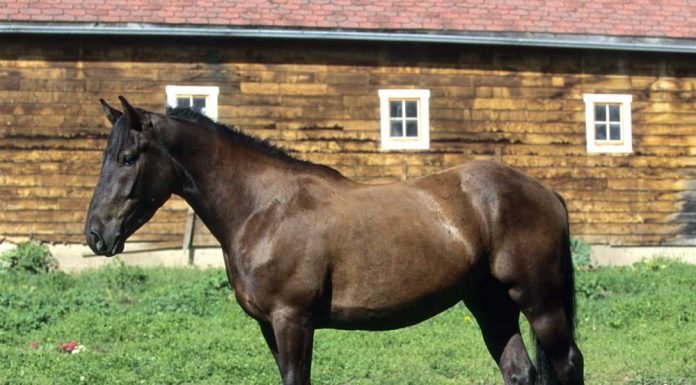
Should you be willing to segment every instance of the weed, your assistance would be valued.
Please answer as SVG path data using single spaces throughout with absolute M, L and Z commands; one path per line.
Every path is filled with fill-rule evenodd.
M 592 267 L 591 262 L 591 249 L 589 244 L 585 243 L 579 239 L 575 238 L 576 239 L 571 239 L 570 246 L 571 250 L 571 254 L 574 267 L 578 270 L 586 270 Z
M 576 281 L 576 294 L 585 298 L 594 300 L 601 299 L 605 297 L 610 294 L 605 284 L 599 276 L 594 276 L 592 277 L 582 277 L 585 279 L 580 279 Z
M 116 291 L 124 291 L 129 293 L 133 293 L 141 291 L 148 278 L 147 275 L 142 267 L 128 265 L 122 260 L 116 257 L 113 262 L 105 267 L 101 272 L 102 276 L 106 281 L 109 288 Z
M 43 274 L 55 271 L 58 267 L 58 262 L 49 251 L 47 246 L 31 239 L 26 242 L 18 245 L 16 248 L 6 251 L 0 255 L 0 272 L 14 272 L 34 274 Z

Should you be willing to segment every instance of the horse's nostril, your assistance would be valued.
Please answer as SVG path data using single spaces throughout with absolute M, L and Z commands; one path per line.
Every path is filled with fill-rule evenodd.
M 106 247 L 104 242 L 100 235 L 96 232 L 95 231 L 91 231 L 90 233 L 92 237 L 93 243 L 96 249 L 101 252 L 101 251 L 105 251 Z
M 121 243 L 121 238 L 120 234 L 117 234 L 114 238 L 113 245 L 112 243 L 112 248 L 110 252 L 111 255 L 114 255 L 120 252 L 119 248 L 122 246 Z

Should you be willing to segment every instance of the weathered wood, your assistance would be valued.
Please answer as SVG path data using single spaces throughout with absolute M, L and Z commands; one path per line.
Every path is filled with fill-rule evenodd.
M 690 55 L 614 53 L 611 57 L 590 52 L 506 47 L 500 50 L 473 47 L 455 52 L 448 46 L 428 46 L 429 55 L 414 55 L 418 47 L 365 43 L 213 41 L 198 39 L 195 45 L 183 46 L 175 39 L 144 39 L 137 45 L 96 38 L 23 38 L 0 40 L 0 211 L 0 237 L 33 235 L 51 241 L 82 242 L 82 218 L 98 174 L 109 125 L 103 117 L 97 100 L 101 97 L 113 101 L 123 93 L 135 105 L 163 113 L 166 85 L 211 85 L 220 87 L 218 120 L 271 140 L 301 158 L 331 166 L 356 180 L 369 183 L 386 183 L 435 172 L 468 160 L 495 159 L 516 167 L 562 193 L 568 202 L 573 234 L 591 242 L 634 245 L 647 245 L 694 241 L 687 224 L 696 216 L 696 141 L 693 136 L 696 121 L 696 67 Z M 431 92 L 431 150 L 415 152 L 381 152 L 378 90 L 384 88 L 428 88 Z M 586 154 L 583 93 L 629 93 L 633 95 L 633 154 L 615 156 Z M 149 241 L 181 241 L 185 228 L 187 204 L 174 198 L 134 238 Z M 193 231 L 194 245 L 210 245 L 216 242 L 198 222 Z M 154 59 L 153 47 L 163 47 Z

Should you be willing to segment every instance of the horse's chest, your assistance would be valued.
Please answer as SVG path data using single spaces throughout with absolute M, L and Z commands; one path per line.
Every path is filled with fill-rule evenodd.
M 276 284 L 271 278 L 273 275 L 268 273 L 276 269 L 273 265 L 271 255 L 270 246 L 266 245 L 259 245 L 259 247 L 253 247 L 244 251 L 236 250 L 236 260 L 233 269 L 234 273 L 231 278 L 233 287 L 237 301 L 244 311 L 253 318 L 260 321 L 267 321 L 271 311 L 271 307 L 277 292 L 275 288 Z
M 255 301 L 252 295 L 250 295 L 249 291 L 241 288 L 238 288 L 235 284 L 235 294 L 237 301 L 242 309 L 250 316 L 258 321 L 269 321 L 269 312 L 264 310 L 263 306 Z

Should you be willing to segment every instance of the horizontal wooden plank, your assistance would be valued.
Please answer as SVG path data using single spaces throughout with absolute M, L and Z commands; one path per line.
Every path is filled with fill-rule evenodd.
M 679 219 L 672 213 L 675 211 L 663 212 L 664 213 L 647 211 L 648 208 L 643 208 L 644 212 L 636 211 L 623 211 L 619 212 L 597 211 L 590 211 L 584 208 L 580 211 L 570 211 L 569 216 L 572 223 L 593 224 L 642 224 L 646 223 L 655 224 L 672 224 L 685 222 L 684 218 Z M 640 205 L 635 206 L 640 208 Z
M 61 175 L 74 175 L 78 174 L 88 176 L 94 176 L 96 181 L 100 171 L 101 163 L 92 163 L 88 164 L 75 162 L 37 162 L 27 163 L 11 162 L 0 163 L 0 174 L 8 175 L 41 176 L 51 173 Z
M 79 175 L 61 175 L 50 174 L 46 175 L 0 175 L 0 185 L 5 186 L 38 187 L 58 187 L 62 186 L 83 187 L 92 187 L 96 185 L 97 181 L 97 177 L 92 175 L 87 176 Z
M 80 189 L 68 188 L 23 188 L 0 186 L 0 209 L 5 210 L 23 210 L 27 209 L 58 210 L 86 210 L 94 188 L 84 188 Z M 186 210 L 188 206 L 184 200 L 175 196 L 166 203 L 160 210 Z
M 622 191 L 618 193 L 614 191 L 607 190 L 597 191 L 575 190 L 560 190 L 559 192 L 567 201 L 571 201 L 575 200 L 579 201 L 583 204 L 588 201 L 601 202 L 665 202 L 669 202 L 675 205 L 680 205 L 692 198 L 688 192 L 668 192 L 646 191 Z
M 680 233 L 680 224 L 665 224 L 647 223 L 584 223 L 571 222 L 571 233 L 584 234 L 629 235 L 650 235 L 675 236 Z
M 666 235 L 647 235 L 643 234 L 639 235 L 623 234 L 618 235 L 614 234 L 581 234 L 576 237 L 586 242 L 592 244 L 599 244 L 619 246 L 634 246 L 657 245 L 662 245 L 674 239 L 674 236 Z M 571 234 L 578 234 L 574 232 L 571 228 Z
M 0 234 L 10 236 L 20 234 L 35 234 L 39 235 L 62 234 L 83 234 L 84 228 L 84 224 L 79 222 L 75 222 L 55 224 L 47 222 L 14 222 L 10 224 L 0 223 Z M 179 237 L 183 236 L 183 229 L 185 222 L 178 223 L 154 222 L 150 222 L 143 226 L 136 234 L 142 236 L 146 235 L 151 237 L 155 235 L 162 236 L 170 236 L 174 235 Z
M 541 182 L 553 188 L 564 189 L 591 189 L 598 188 L 612 190 L 618 193 L 625 190 L 642 191 L 668 191 L 675 192 L 696 189 L 696 186 L 691 186 L 691 184 L 684 181 L 676 181 L 672 179 L 654 179 L 650 180 L 639 178 L 609 179 L 593 177 L 591 178 L 538 178 Z
M 512 166 L 521 168 L 532 167 L 618 167 L 647 168 L 654 167 L 676 169 L 691 168 L 696 167 L 696 158 L 688 156 L 665 157 L 659 156 L 623 156 L 601 155 L 586 155 L 565 154 L 564 148 L 558 151 L 550 149 L 546 152 L 539 146 L 520 145 L 514 148 L 508 147 L 502 147 L 502 161 Z
M 166 235 L 160 235 L 156 234 L 152 235 L 135 233 L 127 242 L 147 242 L 152 244 L 153 248 L 157 247 L 161 245 L 165 247 L 170 247 L 174 245 L 181 245 L 181 236 L 176 234 Z M 48 234 L 34 233 L 30 236 L 37 241 L 59 244 L 81 244 L 86 245 L 84 234 L 58 234 L 54 233 Z M 0 233 L 0 236 L 4 236 L 6 240 L 14 242 L 22 242 L 29 238 L 29 234 L 25 233 L 17 234 L 6 234 Z M 130 247 L 126 244 L 126 251 Z
M 74 187 L 62 185 L 48 188 L 46 187 L 23 187 L 0 185 L 0 195 L 5 203 L 10 202 L 9 198 L 64 198 L 68 197 L 75 198 L 83 198 L 88 200 L 91 196 L 94 190 L 94 185 L 82 187 Z
M 671 179 L 675 183 L 680 183 L 684 180 L 690 180 L 696 178 L 696 168 L 692 167 L 682 168 L 650 167 L 637 168 L 631 167 L 604 167 L 600 166 L 590 167 L 557 167 L 524 167 L 519 169 L 532 177 L 543 179 L 554 178 L 573 178 L 577 179 L 589 177 L 599 178 L 624 179 Z
M 634 154 L 588 154 L 585 145 L 576 145 L 566 144 L 562 145 L 552 144 L 545 145 L 533 144 L 515 144 L 513 145 L 499 145 L 503 157 L 510 156 L 536 155 L 558 157 L 558 162 L 564 162 L 566 158 L 576 157 L 586 159 L 598 159 L 607 160 L 607 162 L 630 162 L 639 164 L 643 164 L 650 161 L 655 161 L 657 157 L 664 159 L 663 164 L 676 164 L 693 165 L 696 161 L 692 156 L 683 156 L 686 155 L 691 155 L 693 151 L 687 148 L 682 151 L 678 148 L 674 147 L 656 146 L 648 146 L 634 147 Z
M 21 210 L 6 210 L 0 211 L 0 222 L 11 223 L 21 223 L 25 222 L 40 223 L 51 223 L 58 224 L 79 222 L 84 223 L 87 215 L 87 210 L 62 210 L 58 209 L 54 210 L 45 210 L 28 208 Z M 152 219 L 153 223 L 159 222 L 164 223 L 181 222 L 185 220 L 185 211 L 159 210 L 156 217 Z
M 557 169 L 561 172 L 575 170 L 574 173 L 592 173 L 596 171 L 599 175 L 604 174 L 614 176 L 621 174 L 630 174 L 631 170 L 635 170 L 635 175 L 655 177 L 659 176 L 661 171 L 671 170 L 676 174 L 692 175 L 696 170 L 696 160 L 688 158 L 638 157 L 590 156 L 580 156 L 558 157 L 550 155 L 545 156 L 531 155 L 501 155 L 504 162 L 525 172 L 534 173 L 554 172 L 553 169 Z M 338 167 L 348 167 L 360 165 L 392 165 L 405 163 L 409 165 L 435 165 L 447 168 L 474 159 L 466 154 L 475 152 L 471 150 L 458 154 L 453 154 L 410 152 L 369 153 L 363 152 L 347 153 L 297 153 L 298 157 L 322 164 L 331 164 Z M 614 175 L 613 168 L 618 170 Z
M 30 149 L 25 149 L 9 151 L 4 150 L 0 152 L 0 162 L 14 162 L 18 163 L 29 162 L 59 162 L 63 161 L 86 162 L 91 162 L 98 165 L 101 163 L 102 153 L 102 148 L 91 150 L 82 150 L 70 149 L 70 151 L 57 151 L 53 148 L 48 148 L 46 151 Z
M 0 210 L 11 211 L 38 210 L 71 210 L 86 211 L 92 194 L 93 189 L 84 190 L 84 194 L 75 193 L 64 196 L 45 197 L 33 192 L 5 196 L 1 195 L 0 206 Z M 161 207 L 158 211 L 171 211 L 182 212 L 188 210 L 188 204 L 181 198 L 174 196 Z M 20 198 L 16 195 L 22 195 Z

